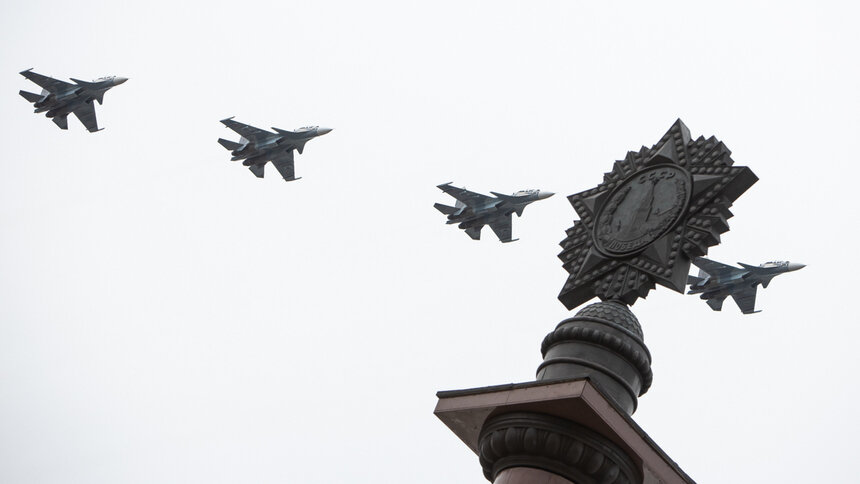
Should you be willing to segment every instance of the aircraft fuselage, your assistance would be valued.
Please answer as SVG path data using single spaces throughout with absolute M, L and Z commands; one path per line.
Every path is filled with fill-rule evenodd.
M 546 197 L 546 191 L 543 196 L 539 193 L 507 198 L 508 199 L 492 199 L 486 203 L 473 207 L 467 207 L 458 202 L 457 208 L 461 210 L 448 216 L 447 224 L 459 224 L 458 228 L 465 228 L 481 226 L 489 224 L 504 217 L 510 216 L 514 213 L 521 214 L 523 210 L 528 204 Z
M 47 117 L 67 115 L 83 104 L 88 104 L 102 97 L 106 91 L 114 86 L 108 86 L 97 89 L 90 89 L 83 87 L 76 86 L 76 89 L 71 89 L 56 93 L 47 93 L 43 99 L 34 103 L 35 113 L 47 112 Z
M 301 141 L 300 145 L 293 140 L 287 141 L 282 138 L 276 138 L 262 142 L 255 143 L 250 141 L 243 147 L 232 152 L 232 156 L 231 161 L 245 160 L 259 157 L 269 159 L 275 154 L 279 152 L 288 151 L 297 149 L 315 136 L 309 136 Z

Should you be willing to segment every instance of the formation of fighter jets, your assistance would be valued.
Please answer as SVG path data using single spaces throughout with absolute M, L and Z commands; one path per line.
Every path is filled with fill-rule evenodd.
M 257 178 L 263 178 L 265 164 L 270 161 L 286 181 L 299 180 L 295 177 L 294 158 L 294 149 L 301 154 L 308 140 L 329 133 L 332 129 L 317 126 L 305 127 L 292 131 L 273 128 L 274 133 L 235 121 L 232 117 L 220 121 L 226 126 L 241 135 L 239 142 L 219 138 L 218 142 L 232 153 L 232 162 L 241 160 Z M 113 87 L 126 82 L 127 78 L 112 76 L 102 78 L 89 82 L 73 78 L 71 83 L 33 72 L 32 68 L 21 72 L 21 75 L 42 87 L 42 93 L 38 94 L 21 90 L 19 94 L 34 105 L 36 114 L 44 112 L 59 127 L 64 130 L 68 129 L 68 114 L 73 113 L 90 132 L 99 132 L 93 100 L 102 105 L 105 92 Z
M 537 190 L 522 190 L 509 195 L 493 192 L 491 197 L 445 183 L 437 187 L 457 200 L 454 206 L 437 203 L 433 206 L 447 216 L 446 224 L 455 224 L 474 240 L 479 240 L 483 226 L 488 225 L 502 243 L 517 241 L 512 236 L 512 215 L 521 216 L 525 207 L 533 202 L 551 197 L 553 192 Z M 232 153 L 231 161 L 241 161 L 257 178 L 263 178 L 265 165 L 270 161 L 285 181 L 299 180 L 295 176 L 294 151 L 302 153 L 308 140 L 330 133 L 331 129 L 318 126 L 304 127 L 293 131 L 271 128 L 273 132 L 238 122 L 231 117 L 220 122 L 241 136 L 238 142 L 220 138 L 217 142 Z M 699 294 L 713 310 L 720 311 L 725 298 L 731 296 L 744 314 L 754 313 L 757 285 L 766 287 L 776 275 L 804 268 L 803 264 L 784 262 L 770 262 L 757 266 L 743 264 L 738 268 L 703 258 L 696 258 L 692 263 L 700 268 L 699 276 L 688 276 L 689 294 Z M 68 129 L 68 114 L 74 114 L 90 133 L 100 131 L 96 118 L 94 100 L 102 105 L 105 92 L 127 81 L 124 77 L 109 76 L 89 82 L 71 78 L 71 83 L 39 74 L 28 69 L 19 73 L 42 88 L 41 94 L 20 90 L 19 94 L 34 105 L 36 113 L 44 113 L 62 130 Z

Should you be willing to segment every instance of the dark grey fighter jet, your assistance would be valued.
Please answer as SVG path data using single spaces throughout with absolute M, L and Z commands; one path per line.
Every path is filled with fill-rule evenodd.
M 704 258 L 697 258 L 692 261 L 700 270 L 698 276 L 688 276 L 688 283 L 691 287 L 687 294 L 699 294 L 713 310 L 720 311 L 724 300 L 727 296 L 731 296 L 744 314 L 760 312 L 754 310 L 757 288 L 759 284 L 766 288 L 774 277 L 783 273 L 797 270 L 803 268 L 804 264 L 781 261 L 767 262 L 756 267 L 739 262 L 741 269 Z
M 479 240 L 483 225 L 489 225 L 501 242 L 511 242 L 519 239 L 512 239 L 512 213 L 521 216 L 525 207 L 532 202 L 550 197 L 554 193 L 537 190 L 525 190 L 509 195 L 491 192 L 495 197 L 488 196 L 452 186 L 450 182 L 438 186 L 441 190 L 454 197 L 457 201 L 454 207 L 437 203 L 433 206 L 448 217 L 447 224 L 457 224 L 462 229 L 474 240 Z
M 302 154 L 306 142 L 316 137 L 329 133 L 332 129 L 316 126 L 299 128 L 295 131 L 290 131 L 273 128 L 274 133 L 235 121 L 232 117 L 220 121 L 226 126 L 241 135 L 240 142 L 235 142 L 219 138 L 218 142 L 227 149 L 232 151 L 232 161 L 243 160 L 243 165 L 248 167 L 255 176 L 263 178 L 265 164 L 270 160 L 286 182 L 301 179 L 295 177 L 293 149 Z
M 127 78 L 113 76 L 101 78 L 91 82 L 71 78 L 74 84 L 59 80 L 36 73 L 29 69 L 19 73 L 43 88 L 40 95 L 22 90 L 18 93 L 28 101 L 34 104 L 36 113 L 46 112 L 46 116 L 52 119 L 57 126 L 64 130 L 68 128 L 67 116 L 71 113 L 75 114 L 89 132 L 99 131 L 93 101 L 102 104 L 105 92 L 113 87 L 125 82 Z

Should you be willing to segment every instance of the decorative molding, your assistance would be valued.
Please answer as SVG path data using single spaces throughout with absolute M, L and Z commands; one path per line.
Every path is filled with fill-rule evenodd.
M 650 355 L 637 350 L 629 343 L 616 336 L 595 328 L 590 328 L 578 326 L 562 326 L 550 333 L 544 338 L 541 349 L 542 354 L 545 358 L 547 351 L 554 345 L 566 342 L 581 341 L 602 346 L 619 355 L 632 364 L 640 374 L 642 378 L 642 387 L 637 396 L 645 394 L 651 386 L 653 378 Z M 557 361 L 557 358 L 547 359 L 539 366 L 538 370 Z
M 492 482 L 501 471 L 515 467 L 527 467 L 538 468 L 558 475 L 578 484 L 632 484 L 641 482 L 637 468 L 629 456 L 609 440 L 592 430 L 559 418 L 537 413 L 516 412 L 492 417 L 485 424 L 479 437 L 478 456 L 486 478 Z

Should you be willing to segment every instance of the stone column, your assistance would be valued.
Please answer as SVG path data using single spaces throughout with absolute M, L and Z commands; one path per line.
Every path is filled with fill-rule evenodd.
M 651 356 L 644 343 L 641 325 L 626 304 L 611 301 L 594 303 L 582 309 L 573 317 L 563 321 L 544 338 L 541 349 L 544 360 L 538 367 L 537 376 L 538 381 L 578 378 L 587 378 L 629 415 L 635 411 L 639 397 L 648 391 L 652 382 Z
M 539 471 L 555 476 L 558 482 L 617 484 L 630 484 L 642 482 L 642 478 L 628 455 L 607 438 L 579 424 L 549 415 L 531 412 L 511 412 L 491 416 L 485 421 L 479 436 L 478 453 L 485 477 L 493 483 L 526 484 L 540 482 Z M 645 393 L 651 384 L 650 355 L 643 342 L 641 326 L 626 304 L 615 302 L 599 302 L 583 308 L 574 317 L 563 321 L 544 339 L 541 350 L 544 358 L 537 371 L 537 382 L 587 379 L 600 390 L 608 400 L 629 416 L 635 411 L 639 396 Z

